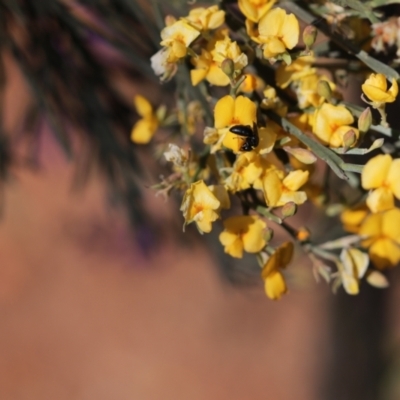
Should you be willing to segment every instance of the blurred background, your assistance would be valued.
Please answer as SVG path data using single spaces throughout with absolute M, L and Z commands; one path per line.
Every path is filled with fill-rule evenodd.
M 158 49 L 149 12 L 167 12 L 178 4 L 158 5 L 133 1 L 0 1 L 2 50 L 0 171 L 2 178 L 0 190 L 0 399 L 40 399 L 175 399 L 384 400 L 400 398 L 400 362 L 399 273 L 393 270 L 390 289 L 382 291 L 363 285 L 359 296 L 333 295 L 325 282 L 315 283 L 310 263 L 299 250 L 288 271 L 290 293 L 277 303 L 267 299 L 254 271 L 253 258 L 244 259 L 239 266 L 216 249 L 217 236 L 200 237 L 192 226 L 184 235 L 176 201 L 158 198 L 148 186 L 157 182 L 158 167 L 147 161 L 152 153 L 148 147 L 133 149 L 128 136 L 136 117 L 131 103 L 134 94 L 143 93 L 156 104 L 171 95 L 171 86 L 159 87 L 149 68 L 148 57 Z M 319 216 L 310 207 L 301 215 L 303 225 L 310 225 Z M 325 220 L 318 229 L 329 230 L 330 222 Z

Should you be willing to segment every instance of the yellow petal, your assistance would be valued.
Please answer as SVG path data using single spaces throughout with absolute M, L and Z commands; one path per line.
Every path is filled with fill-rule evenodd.
M 258 253 L 266 244 L 264 237 L 264 230 L 266 227 L 266 223 L 259 219 L 255 219 L 251 225 L 249 225 L 248 231 L 242 235 L 243 243 L 245 251 L 252 253 Z
M 225 11 L 221 10 L 218 11 L 213 13 L 210 18 L 207 25 L 207 29 L 215 29 L 217 28 L 224 23 L 225 19 Z
M 385 187 L 381 187 L 370 192 L 367 198 L 366 203 L 370 209 L 374 213 L 389 210 L 394 207 L 394 198 L 392 193 L 389 189 Z
M 346 272 L 342 272 L 341 277 L 343 285 L 344 288 L 347 293 L 351 295 L 357 295 L 359 292 L 359 286 L 358 281 L 353 275 L 349 274 Z
M 273 300 L 277 300 L 281 298 L 283 294 L 287 293 L 287 287 L 284 279 L 282 274 L 278 271 L 274 271 L 265 278 L 264 289 L 265 287 L 265 292 L 268 297 Z
M 144 117 L 148 117 L 152 115 L 153 111 L 152 105 L 150 103 L 146 98 L 140 95 L 136 95 L 134 98 L 134 103 L 136 110 L 140 116 Z
M 368 214 L 368 208 L 363 205 L 363 206 L 359 207 L 355 209 L 348 209 L 343 211 L 340 218 L 342 223 L 349 232 L 358 232 L 358 229 L 360 225 L 365 218 Z
M 381 235 L 382 229 L 382 221 L 383 215 L 384 214 L 381 213 L 377 214 L 372 214 L 366 217 L 364 221 L 362 223 L 359 232 L 360 235 L 369 237 L 373 237 Z
M 197 226 L 201 232 L 207 233 L 211 232 L 212 228 L 212 222 L 216 220 L 218 218 L 218 214 L 214 211 L 209 209 L 205 209 L 200 213 L 198 213 L 194 219 L 197 225 Z
M 382 234 L 395 241 L 400 244 L 400 209 L 394 208 L 390 210 L 383 213 L 382 218 Z
M 282 39 L 287 49 L 293 49 L 297 45 L 299 38 L 299 22 L 294 14 L 290 14 L 286 16 L 286 17 L 280 33 L 282 37 Z
M 267 126 L 267 127 L 260 128 L 258 129 L 259 137 L 259 145 L 257 148 L 257 150 L 260 155 L 265 154 L 271 152 L 275 144 L 277 138 L 277 134 L 274 130 Z
M 224 251 L 228 254 L 235 258 L 242 258 L 243 256 L 243 243 L 237 235 L 233 235 L 228 232 L 222 232 L 219 237 L 219 239 L 224 246 Z
M 181 41 L 187 48 L 190 44 L 190 43 L 200 35 L 200 32 L 182 20 L 179 20 L 171 25 L 164 28 L 161 32 L 161 36 L 162 40 L 161 44 L 164 45 L 163 42 L 170 40 Z
M 269 37 L 267 36 L 272 36 L 272 37 L 280 35 L 282 26 L 283 26 L 285 20 L 286 14 L 285 10 L 281 9 L 282 8 L 277 7 L 268 12 L 260 21 L 258 26 L 260 36 Z
M 307 195 L 304 191 L 300 191 L 294 192 L 284 190 L 281 195 L 277 204 L 275 205 L 280 206 L 282 206 L 290 202 L 292 202 L 298 205 L 302 204 L 307 201 Z
M 395 101 L 395 97 L 388 93 L 383 91 L 380 89 L 373 86 L 368 86 L 370 85 L 363 84 L 362 86 L 362 90 L 367 97 L 372 101 L 378 103 L 386 103 Z
M 215 128 L 219 129 L 230 126 L 233 118 L 235 101 L 231 96 L 228 95 L 223 97 L 217 102 L 214 110 L 215 124 Z
M 234 112 L 232 125 L 248 125 L 253 127 L 253 124 L 256 120 L 256 105 L 249 98 L 242 96 L 238 96 L 234 103 Z
M 367 254 L 355 248 L 351 248 L 349 249 L 343 249 L 340 255 L 340 258 L 343 264 L 344 269 L 347 274 L 354 276 L 358 278 L 362 278 L 367 270 L 369 262 L 369 258 Z
M 309 176 L 309 172 L 307 171 L 297 170 L 295 171 L 291 171 L 285 178 L 282 183 L 287 188 L 292 191 L 296 191 L 307 182 Z
M 263 47 L 263 52 L 264 58 L 272 58 L 276 56 L 285 52 L 286 50 L 284 43 L 278 38 L 274 37 L 269 38 L 264 41 L 266 42 L 264 46 Z
M 206 77 L 206 80 L 213 85 L 218 86 L 226 86 L 230 83 L 230 79 L 229 78 L 222 70 L 222 69 L 215 64 L 211 64 Z
M 240 11 L 245 15 L 247 19 L 256 23 L 269 11 L 274 4 L 276 0 L 270 0 L 255 2 L 251 0 L 239 0 L 238 3 Z
M 282 193 L 282 184 L 278 176 L 275 171 L 271 171 L 266 174 L 263 180 L 263 187 L 264 195 L 266 203 L 269 207 L 273 207 L 277 205 Z
M 372 73 L 366 80 L 364 84 L 375 87 L 383 91 L 387 91 L 387 82 L 386 77 L 382 74 L 380 73 L 376 74 Z
M 204 209 L 208 209 L 215 210 L 220 207 L 220 202 L 202 180 L 196 182 L 192 184 L 193 192 L 193 196 L 196 202 L 202 205 Z
M 384 183 L 386 179 L 392 162 L 392 157 L 387 154 L 385 155 L 379 155 L 374 157 L 368 161 L 364 167 L 361 175 L 361 179 L 362 187 L 367 190 L 376 188 L 381 187 Z
M 389 185 L 390 189 L 397 199 L 400 199 L 400 159 L 395 159 L 391 164 L 387 175 L 386 184 Z
M 370 258 L 373 263 L 377 268 L 382 269 L 395 266 L 399 263 L 400 259 L 400 247 L 395 243 L 389 239 L 383 239 L 379 239 L 373 243 L 373 244 L 369 249 Z
M 220 208 L 227 209 L 229 209 L 231 204 L 230 201 L 229 195 L 224 185 L 211 185 L 213 186 L 209 186 L 209 188 L 214 195 L 220 202 Z
M 207 75 L 208 71 L 205 69 L 194 69 L 190 71 L 190 74 L 192 85 L 195 86 L 203 80 L 204 80 Z
M 141 144 L 147 144 L 152 138 L 158 126 L 157 120 L 153 119 L 140 119 L 134 126 L 131 133 L 131 139 L 134 143 Z
M 396 80 L 394 78 L 392 81 L 392 85 L 388 92 L 389 95 L 395 100 L 398 94 L 398 84 Z

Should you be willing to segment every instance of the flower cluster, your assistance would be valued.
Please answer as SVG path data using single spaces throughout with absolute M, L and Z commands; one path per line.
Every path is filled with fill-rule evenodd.
M 361 278 L 378 288 L 388 285 L 380 270 L 400 263 L 400 209 L 395 206 L 400 197 L 400 160 L 395 142 L 382 153 L 368 159 L 369 153 L 381 149 L 384 141 L 380 135 L 395 136 L 387 121 L 386 104 L 395 102 L 398 94 L 397 74 L 391 67 L 373 59 L 364 51 L 354 52 L 358 40 L 361 47 L 372 31 L 369 22 L 345 8 L 317 1 L 311 8 L 329 23 L 354 31 L 355 45 L 343 52 L 343 60 L 331 60 L 328 46 L 316 47 L 317 28 L 306 25 L 301 38 L 300 25 L 294 6 L 292 13 L 288 2 L 284 10 L 276 0 L 238 0 L 237 4 L 222 1 L 221 6 L 197 7 L 181 18 L 167 16 L 161 34 L 160 49 L 151 59 L 153 69 L 163 82 L 178 76 L 177 108 L 161 106 L 155 113 L 149 102 L 141 96 L 135 97 L 135 107 L 140 118 L 132 130 L 132 141 L 138 144 L 148 144 L 159 126 L 167 127 L 177 135 L 169 136 L 174 143 L 157 145 L 172 168 L 171 174 L 155 187 L 159 193 L 168 194 L 172 189 L 181 193 L 184 228 L 193 223 L 201 234 L 219 230 L 219 240 L 228 256 L 241 259 L 245 253 L 253 254 L 260 267 L 260 281 L 264 282 L 265 294 L 272 299 L 280 299 L 288 290 L 286 267 L 290 264 L 296 249 L 307 254 L 314 271 L 337 288 L 341 285 L 348 294 L 358 294 Z M 298 210 L 307 201 L 329 218 L 341 214 L 342 228 L 351 233 L 326 242 L 322 236 L 303 226 L 295 227 L 291 219 L 298 212 L 297 222 L 305 219 Z M 364 108 L 344 101 L 345 85 L 355 85 L 348 78 L 349 69 L 365 82 L 357 87 L 369 107 Z M 347 156 L 360 157 L 361 163 L 349 163 Z M 366 77 L 365 66 L 373 69 Z M 282 229 L 290 239 L 282 238 Z M 376 111 L 381 120 L 374 120 Z M 350 53 L 359 59 L 349 59 Z M 301 15 L 311 10 L 303 9 Z

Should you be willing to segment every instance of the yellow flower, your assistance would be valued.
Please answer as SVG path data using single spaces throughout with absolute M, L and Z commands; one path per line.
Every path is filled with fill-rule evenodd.
M 229 84 L 230 80 L 228 76 L 223 72 L 218 63 L 213 60 L 211 53 L 204 49 L 201 49 L 201 54 L 197 57 L 192 58 L 191 61 L 195 68 L 190 71 L 191 81 L 193 86 L 195 86 L 205 79 L 210 83 L 216 86 L 225 86 Z
M 169 48 L 170 50 L 168 56 L 168 63 L 173 63 L 186 56 L 188 46 L 200 35 L 199 31 L 191 26 L 186 22 L 182 20 L 179 20 L 170 25 L 165 27 L 161 32 L 161 36 L 162 40 L 160 44 Z
M 383 74 L 377 73 L 379 74 L 371 74 L 367 79 L 362 86 L 362 90 L 365 95 L 374 103 L 375 103 L 375 107 L 379 107 L 381 105 L 385 103 L 389 103 L 394 102 L 398 94 L 398 85 L 396 80 L 392 79 L 392 86 L 387 90 L 387 83 L 386 78 Z
M 297 45 L 299 37 L 299 23 L 295 15 L 286 13 L 286 11 L 280 8 L 274 8 L 261 18 L 258 27 L 259 37 L 252 37 L 253 40 L 263 44 L 263 54 L 265 58 L 274 58 L 285 53 L 287 49 L 292 49 Z
M 299 205 L 304 203 L 307 199 L 307 194 L 303 191 L 298 191 L 298 189 L 306 183 L 309 176 L 309 172 L 300 170 L 292 171 L 283 179 L 281 174 L 279 174 L 279 170 L 271 168 L 264 175 L 262 182 L 262 188 L 267 206 L 270 207 L 279 207 L 284 205 L 289 202 L 292 202 Z
M 361 175 L 362 187 L 367 190 L 374 189 L 368 194 L 367 203 L 372 212 L 384 211 L 394 207 L 394 200 L 393 195 L 398 199 L 400 199 L 400 159 L 393 160 L 390 155 L 386 154 L 387 155 L 378 155 L 369 160 L 364 167 Z
M 358 129 L 350 126 L 354 121 L 352 114 L 343 106 L 335 106 L 331 104 L 325 103 L 320 108 L 315 111 L 314 115 L 313 132 L 323 143 L 332 147 L 345 147 L 344 138 L 347 132 L 352 130 L 358 140 L 359 134 Z
M 368 248 L 369 255 L 371 260 L 377 268 L 382 269 L 389 267 L 392 267 L 398 264 L 400 260 L 400 209 L 395 208 L 387 211 L 369 215 L 365 219 L 361 225 L 359 232 L 360 236 L 368 236 L 362 243 L 362 247 Z
M 287 291 L 287 287 L 283 276 L 280 270 L 286 267 L 290 262 L 293 256 L 293 249 L 294 251 L 293 243 L 289 242 L 285 242 L 273 253 L 263 267 L 262 272 L 262 276 L 264 283 L 265 292 L 268 297 L 273 300 L 279 300 Z
M 315 60 L 315 58 L 310 56 L 305 56 L 299 58 L 295 60 L 289 65 L 283 63 L 277 68 L 276 73 L 276 82 L 279 87 L 283 89 L 287 88 L 291 83 L 301 79 L 309 75 L 315 75 L 317 70 L 316 68 L 312 67 L 312 64 Z
M 206 135 L 204 141 L 208 144 L 212 144 L 211 153 L 213 153 L 221 148 L 222 144 L 226 147 L 238 153 L 245 140 L 246 139 L 229 131 L 230 128 L 235 125 L 248 125 L 252 127 L 256 120 L 256 106 L 249 98 L 242 96 L 234 98 L 228 95 L 221 98 L 217 103 L 214 110 L 215 126 L 216 131 L 211 131 L 210 135 Z
M 233 166 L 233 171 L 225 181 L 224 183 L 229 190 L 234 193 L 240 191 L 250 188 L 253 182 L 260 177 L 264 169 L 261 157 L 255 152 L 251 151 L 252 152 L 246 152 L 238 156 Z
M 324 102 L 324 98 L 319 94 L 317 90 L 319 82 L 323 81 L 327 82 L 332 92 L 336 90 L 336 86 L 333 82 L 329 81 L 326 77 L 315 74 L 310 74 L 303 77 L 293 84 L 292 87 L 296 94 L 298 99 L 299 108 L 304 109 L 311 106 L 316 107 L 320 106 Z
M 149 142 L 158 128 L 159 124 L 157 117 L 153 112 L 153 108 L 146 98 L 140 95 L 134 96 L 134 104 L 138 113 L 142 118 L 135 124 L 131 132 L 131 140 L 135 143 L 141 144 L 145 144 Z
M 246 16 L 246 18 L 256 23 L 271 9 L 274 4 L 276 0 L 239 0 L 238 3 L 240 11 Z
M 237 72 L 242 70 L 248 64 L 248 60 L 246 54 L 241 51 L 239 45 L 234 41 L 232 42 L 228 35 L 221 40 L 216 41 L 214 48 L 211 52 L 213 59 L 219 67 L 225 59 L 229 59 L 233 61 L 234 65 L 234 71 Z
M 246 54 L 242 53 L 236 42 L 232 42 L 229 36 L 225 35 L 223 30 L 218 32 L 218 37 L 223 37 L 218 40 L 208 43 L 214 45 L 211 49 L 207 46 L 208 49 L 203 49 L 200 55 L 191 59 L 191 62 L 196 68 L 190 71 L 192 84 L 195 86 L 204 79 L 216 86 L 227 86 L 230 82 L 230 78 L 225 74 L 221 68 L 222 63 L 227 59 L 229 59 L 233 61 L 234 74 L 239 74 L 247 64 L 248 62 Z
M 258 253 L 266 244 L 263 234 L 264 229 L 267 227 L 267 224 L 257 216 L 239 216 L 235 217 L 230 217 L 224 221 L 224 231 L 219 236 L 220 241 L 224 247 L 224 251 L 233 257 L 238 258 L 242 258 L 244 251 L 251 253 Z
M 359 293 L 359 280 L 363 277 L 367 270 L 369 263 L 369 258 L 367 254 L 355 248 L 351 248 L 349 249 L 343 249 L 340 255 L 339 273 L 345 290 L 348 294 L 355 295 Z
M 208 187 L 205 184 L 202 180 L 200 180 L 192 184 L 185 194 L 180 209 L 183 213 L 185 220 L 184 228 L 188 224 L 195 222 L 200 232 L 204 232 L 209 233 L 212 228 L 212 222 L 216 220 L 219 216 L 216 210 L 220 209 L 221 203 Z
M 217 5 L 207 8 L 201 7 L 195 8 L 190 11 L 188 16 L 184 19 L 191 25 L 196 29 L 200 31 L 205 31 L 217 28 L 224 23 L 225 17 L 225 11 L 219 9 Z

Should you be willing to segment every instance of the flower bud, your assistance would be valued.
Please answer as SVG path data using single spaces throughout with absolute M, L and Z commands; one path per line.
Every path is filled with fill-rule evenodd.
M 293 202 L 288 202 L 283 206 L 281 210 L 282 214 L 283 217 L 286 218 L 290 217 L 296 214 L 297 210 L 297 205 Z
M 317 35 L 318 32 L 315 26 L 311 25 L 307 25 L 309 26 L 306 26 L 303 32 L 303 41 L 307 48 L 308 49 L 309 49 L 314 45 Z
M 297 232 L 296 236 L 299 241 L 302 242 L 303 242 L 307 241 L 310 237 L 310 232 L 307 228 L 303 227 L 301 227 Z
M 343 137 L 343 144 L 345 148 L 348 148 L 353 147 L 357 140 L 357 137 L 355 131 L 351 129 L 348 131 L 347 131 Z
M 235 69 L 234 63 L 231 58 L 227 58 L 222 62 L 221 67 L 222 71 L 229 77 L 231 78 L 233 76 L 234 72 L 234 67 Z
M 332 95 L 332 91 L 330 86 L 328 82 L 324 80 L 320 80 L 317 85 L 317 91 L 318 95 L 328 100 L 330 99 Z
M 265 231 L 264 235 L 264 239 L 267 243 L 271 241 L 273 237 L 274 233 L 274 232 L 271 228 L 267 228 Z
M 366 133 L 370 128 L 372 124 L 372 113 L 370 108 L 368 106 L 361 114 L 358 120 L 358 129 L 359 129 L 361 133 Z
M 316 162 L 317 158 L 312 152 L 306 149 L 302 148 L 295 148 L 288 146 L 284 146 L 283 149 L 294 157 L 299 161 L 304 164 L 312 164 Z

